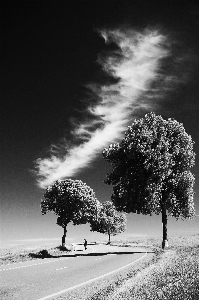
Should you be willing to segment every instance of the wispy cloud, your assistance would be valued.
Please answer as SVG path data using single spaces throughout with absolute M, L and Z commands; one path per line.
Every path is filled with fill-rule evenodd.
M 153 102 L 152 98 L 161 94 L 157 84 L 152 87 L 153 82 L 164 82 L 166 87 L 166 83 L 172 79 L 161 70 L 164 59 L 170 55 L 167 37 L 163 35 L 157 30 L 147 30 L 140 32 L 128 29 L 106 30 L 100 32 L 106 43 L 116 43 L 117 50 L 110 52 L 104 57 L 99 58 L 99 62 L 102 66 L 103 70 L 110 76 L 114 78 L 115 83 L 102 86 L 95 84 L 90 84 L 89 87 L 93 95 L 92 103 L 88 104 L 87 111 L 90 115 L 89 121 L 88 118 L 72 130 L 72 136 L 75 141 L 74 145 L 64 143 L 60 146 L 53 146 L 50 158 L 39 158 L 36 162 L 36 169 L 38 185 L 42 188 L 45 188 L 56 180 L 74 176 L 78 172 L 83 168 L 89 165 L 97 155 L 101 152 L 103 148 L 120 139 L 126 128 L 136 116 L 140 108 L 149 109 L 153 108 Z

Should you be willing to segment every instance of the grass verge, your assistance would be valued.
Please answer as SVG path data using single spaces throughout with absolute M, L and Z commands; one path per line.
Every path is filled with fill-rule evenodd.
M 73 246 L 69 243 L 64 250 L 62 246 L 55 247 L 49 246 L 39 246 L 41 247 L 35 246 L 27 246 L 25 245 L 21 246 L 17 246 L 7 249 L 1 249 L 0 252 L 0 265 L 5 265 L 19 262 L 28 261 L 36 259 L 40 259 L 49 257 L 66 255 L 66 254 L 71 252 L 73 250 Z

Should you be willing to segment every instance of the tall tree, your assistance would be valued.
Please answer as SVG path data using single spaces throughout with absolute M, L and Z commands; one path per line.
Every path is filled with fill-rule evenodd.
M 58 180 L 52 185 L 47 188 L 44 196 L 44 200 L 41 201 L 41 211 L 43 215 L 50 211 L 58 215 L 57 220 L 57 224 L 64 228 L 64 234 L 62 238 L 62 246 L 66 245 L 65 244 L 66 232 L 67 225 L 72 221 L 74 225 L 85 224 L 90 222 L 91 218 L 94 219 L 97 214 L 97 209 L 100 204 L 98 200 L 96 199 L 94 191 L 87 185 L 80 180 L 65 179 L 67 180 Z
M 120 233 L 125 231 L 127 222 L 126 215 L 123 213 L 119 213 L 116 209 L 114 205 L 111 201 L 107 201 L 103 203 L 102 202 L 101 206 L 98 211 L 97 219 L 92 219 L 91 222 L 91 231 L 96 231 L 98 232 L 107 234 L 109 238 L 108 244 L 110 244 L 110 236 L 112 235 L 116 235 Z
M 129 126 L 121 143 L 112 144 L 102 152 L 105 160 L 112 164 L 112 172 L 108 174 L 105 183 L 113 185 L 113 191 L 112 200 L 118 210 L 121 211 L 146 214 L 162 214 L 163 234 L 162 248 L 168 247 L 167 226 L 167 213 L 177 219 L 181 217 L 184 218 L 193 218 L 195 214 L 193 195 L 194 175 L 189 171 L 195 162 L 195 154 L 193 151 L 193 142 L 191 136 L 186 133 L 182 124 L 173 119 L 164 120 L 161 116 L 157 116 L 153 113 L 148 113 L 145 117 L 134 121 L 131 127 Z

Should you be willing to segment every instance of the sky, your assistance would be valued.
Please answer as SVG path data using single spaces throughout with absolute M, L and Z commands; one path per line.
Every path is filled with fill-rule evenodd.
M 58 179 L 70 178 L 81 180 L 86 183 L 95 191 L 97 199 L 101 202 L 111 199 L 112 188 L 103 182 L 112 167 L 102 159 L 102 150 L 112 143 L 121 141 L 125 131 L 135 118 L 140 118 L 152 111 L 166 119 L 174 118 L 184 125 L 186 131 L 193 138 L 196 161 L 192 171 L 196 178 L 194 190 L 195 194 L 194 201 L 197 215 L 199 215 L 199 117 L 199 6 L 193 1 L 184 2 L 180 1 L 76 1 L 1 1 L 1 166 L 0 170 L 1 198 L 1 245 L 8 245 L 54 241 L 61 243 L 63 229 L 56 224 L 56 216 L 50 213 L 43 217 L 39 208 L 46 187 Z M 162 236 L 161 216 L 147 216 L 128 214 L 127 231 L 116 237 L 127 239 L 134 236 Z M 168 217 L 168 234 L 199 234 L 199 216 L 191 221 L 183 221 Z M 75 226 L 69 223 L 67 237 L 69 242 L 82 240 L 86 238 L 91 241 L 107 239 L 103 234 L 90 232 L 88 224 Z

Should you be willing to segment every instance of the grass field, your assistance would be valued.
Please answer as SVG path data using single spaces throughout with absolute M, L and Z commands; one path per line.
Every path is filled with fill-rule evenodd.
M 199 300 L 199 234 L 186 237 L 181 236 L 169 238 L 169 248 L 162 252 L 160 239 L 150 238 L 131 239 L 127 241 L 112 241 L 113 245 L 130 247 L 133 243 L 133 246 L 140 246 L 152 249 L 154 253 L 153 257 L 145 259 L 127 270 L 111 280 L 106 280 L 106 285 L 97 283 L 97 288 L 81 294 L 81 297 L 76 298 L 62 295 L 59 299 L 110 300 L 130 299 L 133 300 Z M 58 248 L 46 246 L 47 247 L 23 247 L 15 247 L 8 249 L 2 249 L 0 255 L 1 264 L 6 264 L 15 262 L 41 258 L 47 255 L 67 254 Z M 72 250 L 71 245 L 68 245 L 68 251 Z

